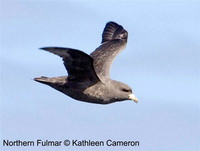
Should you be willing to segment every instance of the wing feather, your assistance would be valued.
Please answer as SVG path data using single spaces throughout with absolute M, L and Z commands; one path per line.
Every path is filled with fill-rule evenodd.
M 93 63 L 93 58 L 88 55 L 82 51 L 69 48 L 57 47 L 43 47 L 45 48 L 40 48 L 42 49 L 55 54 L 63 58 L 64 64 L 68 72 L 68 79 L 67 77 L 68 82 L 75 86 L 74 83 L 76 84 L 76 87 L 80 87 L 82 85 L 89 86 L 87 85 L 92 85 L 97 82 L 99 81 L 99 79 L 96 74 L 94 70 Z
M 128 32 L 121 26 L 116 23 L 112 22 L 108 22 L 106 25 L 102 35 L 102 45 L 99 47 L 93 52 L 89 55 L 94 59 L 94 63 L 93 61 L 95 71 L 99 78 L 103 81 L 110 78 L 110 70 L 112 63 L 115 58 L 126 46 L 128 36 Z

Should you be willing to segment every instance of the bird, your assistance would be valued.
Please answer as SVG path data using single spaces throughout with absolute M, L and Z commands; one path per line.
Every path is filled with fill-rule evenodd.
M 59 91 L 76 100 L 90 103 L 101 104 L 108 104 L 128 100 L 132 100 L 138 104 L 138 100 L 133 93 L 131 88 L 127 84 L 114 80 L 110 79 L 110 70 L 112 63 L 115 58 L 121 51 L 125 49 L 127 42 L 128 36 L 128 32 L 120 25 L 112 21 L 106 23 L 106 25 L 103 31 L 101 45 L 97 48 L 89 55 L 79 50 L 70 48 L 58 47 L 44 47 L 39 49 L 44 50 L 59 56 L 62 58 L 65 67 L 68 73 L 68 76 L 52 77 L 48 77 L 42 76 L 38 78 L 34 78 L 35 81 L 45 84 Z

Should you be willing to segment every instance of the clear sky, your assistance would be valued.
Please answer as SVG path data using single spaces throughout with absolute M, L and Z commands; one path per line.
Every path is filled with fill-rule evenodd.
M 1 0 L 0 7 L 1 11 L 0 18 L 1 35 L 0 40 L 1 98 L 0 123 L 1 128 L 0 145 L 3 151 L 60 150 L 68 150 L 72 151 L 83 150 L 94 150 L 101 151 L 105 150 L 116 151 L 132 150 L 143 151 L 195 151 L 199 150 L 200 134 L 199 102 L 200 98 L 199 92 L 200 82 L 199 78 L 200 22 L 200 1 L 109 1 L 67 1 L 32 0 L 28 1 L 12 0 Z M 48 46 L 59 46 L 79 49 L 89 54 L 99 46 L 101 41 L 101 35 L 105 25 L 109 21 L 114 21 L 123 26 L 129 33 L 127 48 L 117 57 L 112 66 L 111 75 L 113 79 L 126 83 L 132 87 L 134 93 L 139 99 L 138 105 L 132 101 L 127 101 L 105 105 L 90 104 L 77 101 L 45 85 L 35 82 L 32 78 L 43 76 L 54 77 L 68 75 L 60 58 L 37 48 Z M 35 140 L 39 139 L 60 140 L 71 139 L 86 140 L 131 140 L 140 142 L 140 146 L 130 147 L 67 147 L 63 146 L 59 147 L 2 147 L 2 139 L 15 140 Z

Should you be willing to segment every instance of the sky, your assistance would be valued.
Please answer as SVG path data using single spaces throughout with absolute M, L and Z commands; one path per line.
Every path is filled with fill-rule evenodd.
M 200 111 L 200 94 L 199 66 L 200 34 L 200 5 L 199 1 L 149 1 L 106 1 L 100 0 L 96 2 L 79 0 L 73 1 L 61 0 L 57 1 L 49 0 L 32 0 L 28 1 L 16 0 L 0 0 L 0 72 L 1 76 L 0 83 L 0 147 L 2 151 L 11 151 L 40 150 L 47 151 L 68 150 L 73 151 L 82 150 L 86 151 L 91 150 L 101 151 L 106 150 L 115 151 L 133 150 L 142 151 L 197 151 L 200 147 Z M 120 53 L 112 65 L 111 78 L 125 83 L 129 85 L 139 100 L 138 105 L 132 101 L 126 101 L 104 105 L 91 104 L 77 101 L 45 85 L 35 82 L 33 78 L 43 76 L 52 77 L 68 75 L 61 58 L 37 48 L 49 46 L 56 46 L 80 49 L 88 54 L 95 50 L 100 44 L 103 30 L 107 21 L 114 21 L 123 26 L 129 33 L 128 41 L 126 49 Z M 35 141 L 39 139 L 59 141 L 70 140 L 89 140 L 105 142 L 109 139 L 119 141 L 139 141 L 139 146 L 123 146 L 119 147 L 109 146 L 92 147 L 84 146 L 80 147 L 63 145 L 55 147 L 41 146 L 22 147 L 18 146 L 3 146 L 3 140 L 11 140 Z

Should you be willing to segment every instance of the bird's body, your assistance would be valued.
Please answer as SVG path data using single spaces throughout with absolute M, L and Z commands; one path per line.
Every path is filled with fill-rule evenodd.
M 112 62 L 117 55 L 119 53 L 125 48 L 127 41 L 128 34 L 126 30 L 123 29 L 123 27 L 113 22 L 107 23 L 103 33 L 102 45 L 95 50 L 90 56 L 79 50 L 69 48 L 55 47 L 46 47 L 41 49 L 51 52 L 63 58 L 64 64 L 68 72 L 68 76 L 57 77 L 53 78 L 44 77 L 36 78 L 34 80 L 44 84 L 46 84 L 67 95 L 77 100 L 92 103 L 103 104 L 107 104 L 119 101 L 128 100 L 132 99 L 136 102 L 139 102 L 132 92 L 131 88 L 127 85 L 123 83 L 110 79 L 110 69 Z

